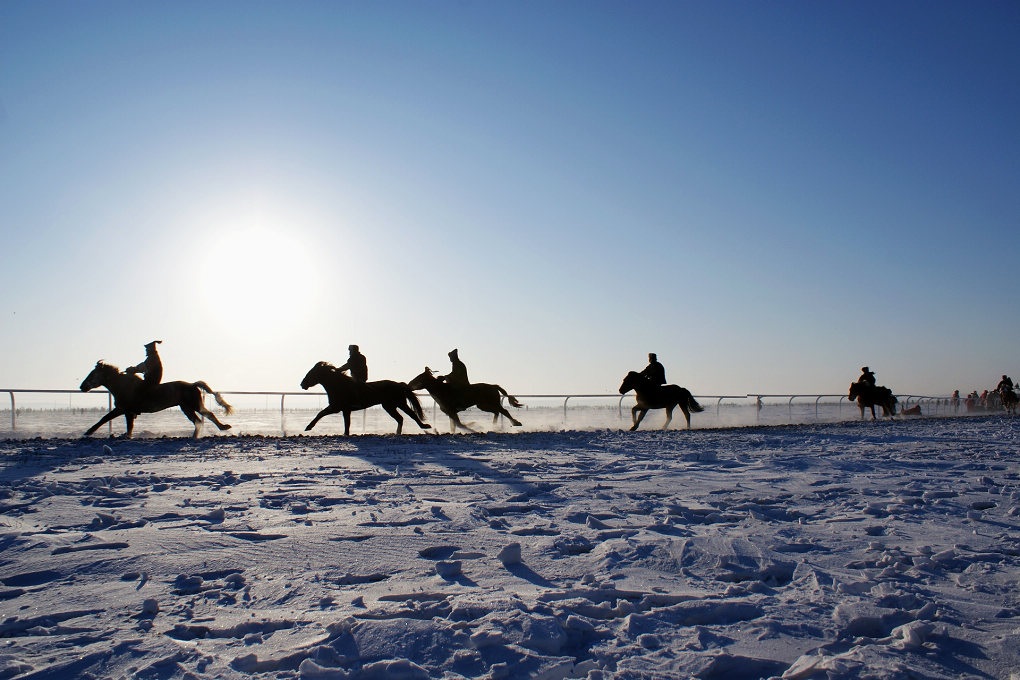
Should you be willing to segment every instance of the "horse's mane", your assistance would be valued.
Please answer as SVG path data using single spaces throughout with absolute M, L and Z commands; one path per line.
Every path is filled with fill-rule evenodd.
M 97 368 L 101 368 L 100 367 L 112 370 L 113 371 L 119 373 L 120 371 L 119 367 L 103 360 L 98 360 L 96 366 Z

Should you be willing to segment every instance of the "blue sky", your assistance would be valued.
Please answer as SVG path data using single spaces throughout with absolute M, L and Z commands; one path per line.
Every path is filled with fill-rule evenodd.
M 95 2 L 0 2 L 0 293 L 0 387 L 74 388 L 100 357 L 124 366 L 141 360 L 143 343 L 160 338 L 166 379 L 206 379 L 218 389 L 291 390 L 319 358 L 342 364 L 353 341 L 368 355 L 371 378 L 409 380 L 426 365 L 446 371 L 448 349 L 458 347 L 474 381 L 498 382 L 518 393 L 612 393 L 627 370 L 642 368 L 647 351 L 657 351 L 670 379 L 700 394 L 843 392 L 866 363 L 897 393 L 937 394 L 995 386 L 1000 373 L 1019 374 L 1017 292 L 1020 191 L 1020 6 L 1012 2 L 503 2 Z

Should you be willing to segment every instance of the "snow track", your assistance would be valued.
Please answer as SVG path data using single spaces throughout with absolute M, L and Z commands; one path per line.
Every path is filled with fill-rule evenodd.
M 41 439 L 0 442 L 0 677 L 283 678 L 807 678 L 844 677 L 1009 678 L 1020 657 L 1020 421 L 992 417 L 736 429 L 629 433 L 616 431 L 425 436 L 166 439 L 103 442 Z

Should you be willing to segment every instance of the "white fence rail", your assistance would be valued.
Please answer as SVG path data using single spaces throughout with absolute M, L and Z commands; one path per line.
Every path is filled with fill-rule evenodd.
M 715 401 L 715 416 L 719 417 L 724 402 L 755 408 L 755 422 L 759 422 L 761 413 L 766 404 L 765 400 L 784 400 L 787 406 L 789 420 L 793 422 L 795 401 L 813 400 L 815 418 L 820 418 L 820 406 L 824 400 L 838 400 L 838 413 L 842 418 L 843 402 L 848 399 L 846 394 L 775 394 L 752 393 L 743 395 L 693 395 L 705 405 Z M 633 395 L 605 394 L 519 394 L 519 399 L 537 399 L 549 402 L 562 400 L 562 411 L 563 425 L 569 421 L 570 400 L 607 400 L 616 400 L 618 418 L 624 420 L 624 400 L 634 400 Z M 72 390 L 17 389 L 5 388 L 0 391 L 8 393 L 10 400 L 10 431 L 17 431 L 19 410 L 16 395 L 56 395 L 60 394 L 69 395 L 107 395 L 107 408 L 112 408 L 112 396 L 105 390 L 94 390 L 88 393 Z M 223 396 L 262 396 L 268 399 L 279 397 L 279 408 L 281 423 L 281 431 L 285 431 L 285 420 L 288 397 L 298 397 L 304 399 L 311 397 L 321 398 L 327 396 L 321 391 L 220 391 Z M 940 397 L 921 395 L 898 395 L 902 407 L 906 408 L 913 404 L 925 404 L 928 415 L 949 415 L 959 407 L 959 402 L 954 403 L 950 397 Z M 432 418 L 434 422 L 438 414 L 438 406 L 427 393 L 418 393 L 421 398 L 432 400 Z

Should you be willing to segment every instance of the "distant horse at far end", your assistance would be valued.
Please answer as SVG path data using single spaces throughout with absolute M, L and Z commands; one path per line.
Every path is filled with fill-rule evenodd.
M 687 429 L 691 429 L 690 412 L 698 413 L 704 411 L 703 407 L 698 403 L 687 389 L 676 385 L 659 385 L 650 379 L 632 370 L 625 377 L 619 389 L 619 394 L 625 394 L 633 389 L 636 395 L 637 403 L 632 409 L 633 426 L 629 430 L 636 430 L 649 409 L 666 409 L 666 420 L 662 429 L 667 429 L 671 421 L 674 408 L 679 405 L 686 419 Z

